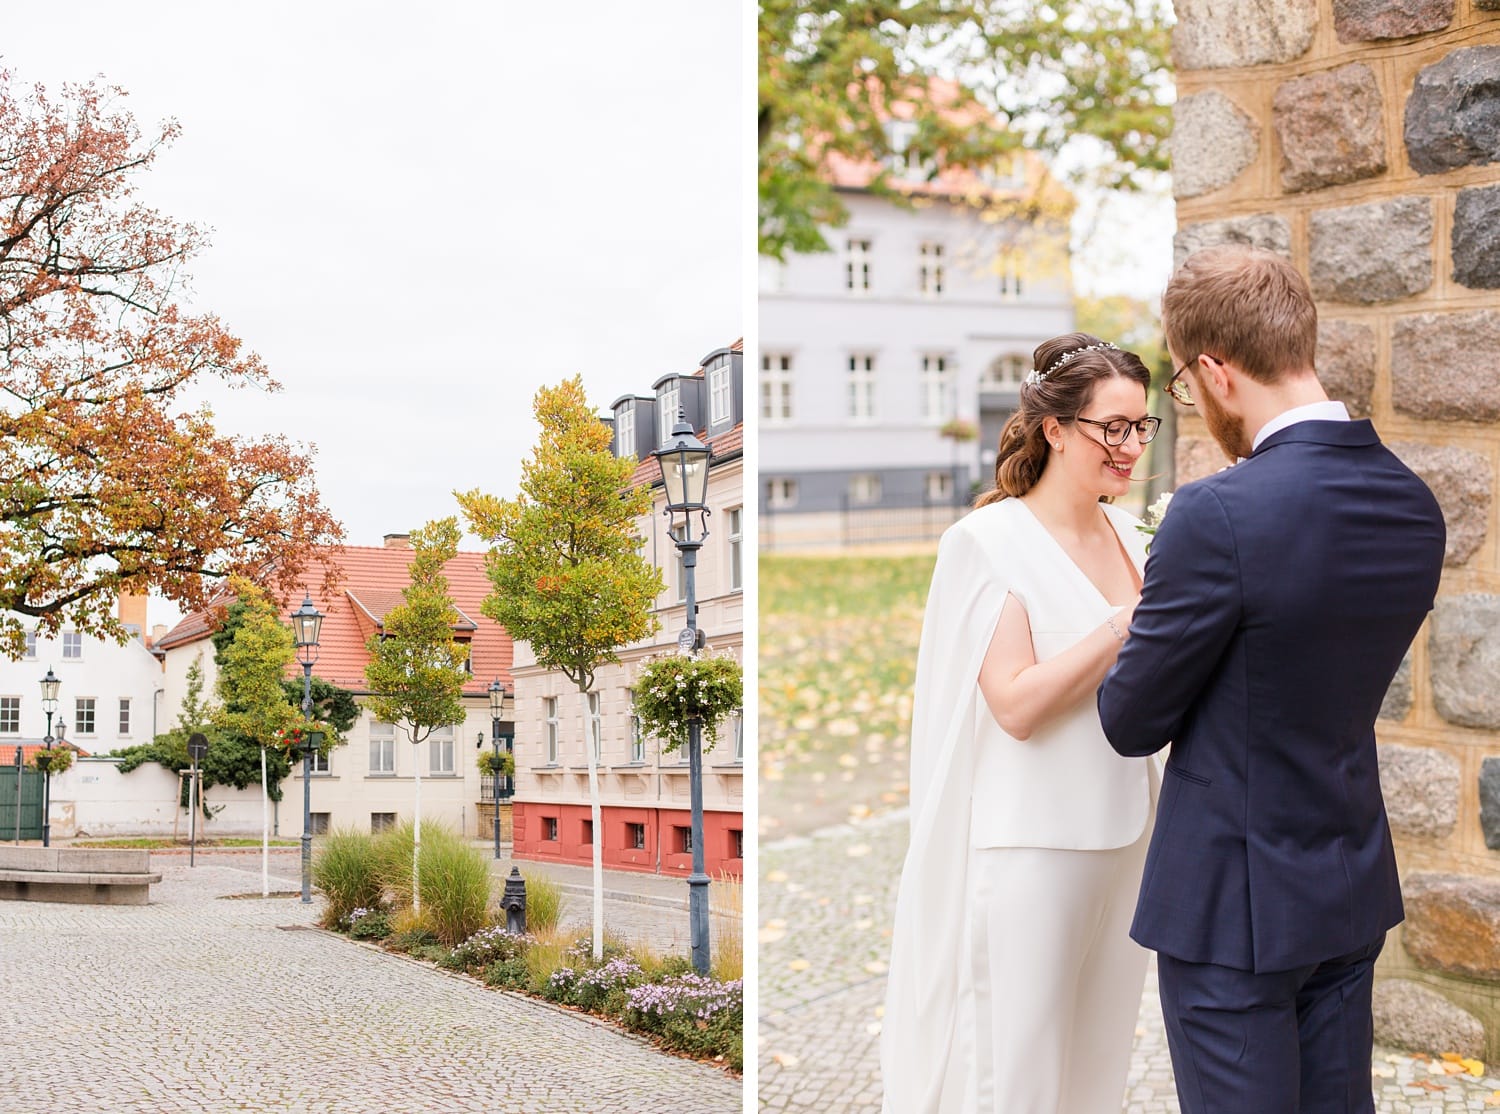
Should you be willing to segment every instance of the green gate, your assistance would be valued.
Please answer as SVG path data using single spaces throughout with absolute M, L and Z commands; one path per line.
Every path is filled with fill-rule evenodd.
M 44 774 L 12 763 L 0 767 L 0 842 L 18 839 L 39 841 L 42 837 L 42 807 Z M 18 807 L 20 825 L 18 834 L 17 823 Z M 0 755 L 11 748 L 0 748 Z

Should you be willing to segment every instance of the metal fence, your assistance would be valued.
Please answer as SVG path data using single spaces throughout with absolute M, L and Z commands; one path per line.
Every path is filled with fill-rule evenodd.
M 778 511 L 766 505 L 760 512 L 759 546 L 764 551 L 790 551 L 820 548 L 851 548 L 870 545 L 935 543 L 942 533 L 969 510 L 969 503 L 925 500 L 919 504 L 905 507 L 870 507 L 854 505 L 846 494 L 837 510 L 818 512 Z
M 0 840 L 38 840 L 42 838 L 43 774 L 20 765 L 19 746 L 15 749 L 17 761 L 13 764 L 0 766 Z

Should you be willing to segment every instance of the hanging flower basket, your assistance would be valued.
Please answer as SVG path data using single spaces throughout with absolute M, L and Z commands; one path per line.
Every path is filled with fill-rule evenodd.
M 60 774 L 70 768 L 73 763 L 74 757 L 73 752 L 65 746 L 39 750 L 34 754 L 30 764 L 37 770 L 45 773 Z
M 672 751 L 688 742 L 690 722 L 699 721 L 706 751 L 713 748 L 719 726 L 743 703 L 742 670 L 732 656 L 685 653 L 647 659 L 637 673 L 635 692 L 635 711 L 644 732 L 662 738 L 664 751 Z
M 327 732 L 314 727 L 295 726 L 278 730 L 273 736 L 270 743 L 272 747 L 286 753 L 289 759 L 299 759 L 305 750 L 315 754 L 323 750 Z
M 502 751 L 497 757 L 491 750 L 478 754 L 477 764 L 481 773 L 487 776 L 495 776 L 514 777 L 515 769 L 514 755 L 508 752 Z

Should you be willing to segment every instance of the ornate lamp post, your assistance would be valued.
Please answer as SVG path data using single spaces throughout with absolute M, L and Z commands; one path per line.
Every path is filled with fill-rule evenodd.
M 291 616 L 298 659 L 302 664 L 304 675 L 304 688 L 302 711 L 305 722 L 311 719 L 311 698 L 310 683 L 312 667 L 317 659 L 321 623 L 324 617 L 313 605 L 309 593 L 305 593 L 305 600 Z M 304 823 L 301 841 L 301 903 L 311 903 L 311 823 L 310 798 L 312 734 L 307 730 L 307 739 L 303 747 Z
M 41 682 L 42 698 L 42 706 L 47 718 L 47 724 L 44 748 L 50 752 L 54 741 L 52 734 L 52 719 L 58 707 L 58 694 L 60 682 L 50 667 Z M 49 753 L 44 774 L 44 790 L 42 810 L 42 847 L 50 847 L 50 753 Z
M 497 677 L 487 689 L 492 720 L 493 778 L 493 794 L 494 820 L 493 835 L 495 860 L 501 859 L 501 830 L 500 805 L 502 798 L 509 798 L 511 792 L 506 792 L 508 779 L 500 772 L 502 714 L 507 690 Z M 511 741 L 508 735 L 505 739 L 505 752 L 510 752 Z
M 698 552 L 707 536 L 707 488 L 710 447 L 697 439 L 682 410 L 673 431 L 671 443 L 653 452 L 661 467 L 666 495 L 666 514 L 673 523 L 677 512 L 683 515 L 683 526 L 672 531 L 674 541 L 682 556 L 685 575 L 686 624 L 677 641 L 683 650 L 699 649 L 702 635 L 697 626 L 695 573 Z M 709 879 L 705 871 L 703 837 L 702 764 L 701 724 L 695 718 L 689 722 L 689 760 L 692 872 L 688 880 L 690 889 L 690 932 L 692 959 L 695 971 L 706 976 L 710 967 L 710 939 L 708 893 Z M 698 516 L 698 534 L 694 537 L 693 516 Z

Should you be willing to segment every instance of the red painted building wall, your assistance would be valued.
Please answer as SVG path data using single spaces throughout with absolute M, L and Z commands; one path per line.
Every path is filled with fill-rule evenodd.
M 685 834 L 690 829 L 690 812 L 682 810 L 604 806 L 600 812 L 604 833 L 602 857 L 605 868 L 684 876 L 691 874 L 691 852 L 686 849 Z M 592 861 L 590 810 L 586 805 L 516 802 L 513 807 L 514 836 L 513 853 L 516 859 L 590 865 Z M 705 871 L 712 879 L 724 873 L 739 880 L 743 872 L 742 847 L 743 819 L 740 812 L 705 811 L 704 818 Z

